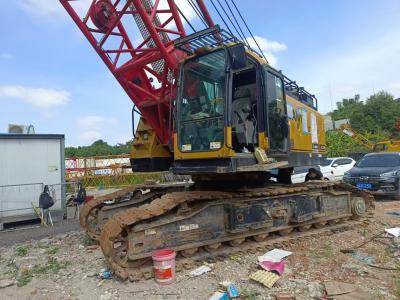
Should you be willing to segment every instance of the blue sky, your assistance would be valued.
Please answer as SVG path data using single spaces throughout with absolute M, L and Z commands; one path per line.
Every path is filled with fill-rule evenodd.
M 132 103 L 86 40 L 67 15 L 57 0 L 16 0 L 3 2 L 0 17 L 0 132 L 6 132 L 8 123 L 35 125 L 36 133 L 65 133 L 67 145 L 85 145 L 101 138 L 112 144 L 128 141 L 132 137 L 130 118 Z M 344 97 L 351 97 L 355 94 L 361 94 L 361 100 L 380 90 L 386 90 L 400 98 L 400 1 L 396 0 L 334 0 L 330 1 L 316 0 L 281 1 L 275 0 L 235 0 L 271 63 L 319 98 L 321 112 L 326 113 L 335 107 L 335 103 Z M 194 14 L 187 5 L 180 4 L 195 24 Z M 218 20 L 210 5 L 211 14 Z M 79 0 L 85 5 L 89 0 Z

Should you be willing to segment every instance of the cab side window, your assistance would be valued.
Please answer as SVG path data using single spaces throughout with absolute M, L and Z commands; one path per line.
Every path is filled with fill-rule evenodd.
M 278 76 L 268 71 L 267 71 L 265 75 L 266 79 L 267 111 L 267 122 L 268 134 L 270 146 L 270 151 L 275 152 L 287 152 L 287 140 L 289 132 L 288 119 L 286 115 L 286 106 L 284 94 L 283 89 L 283 80 Z

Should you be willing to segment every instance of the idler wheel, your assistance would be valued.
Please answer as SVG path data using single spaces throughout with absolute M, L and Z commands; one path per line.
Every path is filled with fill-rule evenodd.
M 365 215 L 366 211 L 366 206 L 365 201 L 363 198 L 357 197 L 352 199 L 352 212 L 355 217 L 362 217 Z

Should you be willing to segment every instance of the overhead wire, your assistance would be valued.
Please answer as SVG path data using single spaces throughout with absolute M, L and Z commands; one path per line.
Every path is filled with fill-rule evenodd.
M 224 19 L 217 8 L 213 1 L 211 1 L 211 3 L 216 11 L 220 18 L 224 24 L 226 28 L 230 33 L 232 35 L 234 35 L 227 23 L 226 23 Z
M 180 9 L 177 4 L 175 4 L 177 9 L 179 13 L 184 19 L 186 22 L 190 27 L 193 31 L 194 32 L 196 32 L 195 28 L 192 25 Z
M 227 8 L 226 10 L 224 6 L 220 1 L 221 0 L 216 0 L 220 6 L 220 10 L 214 2 L 214 0 L 210 0 L 211 3 L 224 25 L 231 35 L 235 35 L 239 36 L 239 39 L 250 48 L 251 48 L 249 41 L 241 27 L 241 26 L 235 14 L 227 0 L 224 0 Z M 237 6 L 234 0 L 230 0 L 235 9 L 236 13 L 240 18 L 246 28 L 259 51 L 262 57 L 267 60 L 260 46 L 252 32 L 246 22 L 243 16 Z M 189 4 L 195 13 L 199 18 L 206 28 L 208 28 L 206 21 L 200 9 L 196 4 L 195 0 L 187 0 Z M 177 9 L 179 13 L 194 32 L 198 32 L 195 28 L 179 7 L 176 5 Z M 230 26 L 228 25 L 228 21 L 232 25 Z M 229 13 L 226 11 L 229 10 Z
M 242 21 L 249 32 L 257 47 L 260 52 L 260 55 L 266 60 L 267 60 L 262 50 L 250 29 L 247 24 L 235 3 L 234 0 L 231 0 L 231 1 L 235 8 Z
M 205 26 L 207 29 L 208 27 L 208 26 L 200 10 L 193 1 L 194 0 L 187 0 L 190 5 L 196 14 L 200 19 Z
M 232 10 L 230 6 L 227 1 L 228 0 L 224 0 L 229 10 L 232 15 L 233 19 L 237 25 L 240 31 L 242 36 L 244 37 L 245 41 L 248 45 L 249 46 L 250 46 L 244 33 L 242 30 L 240 25 L 239 24 L 239 23 L 236 18 L 235 15 Z
M 217 0 L 217 1 L 225 15 L 235 30 L 236 33 L 243 42 L 245 42 L 245 37 L 241 35 L 239 30 L 238 30 L 233 22 L 227 13 L 225 9 L 219 0 Z

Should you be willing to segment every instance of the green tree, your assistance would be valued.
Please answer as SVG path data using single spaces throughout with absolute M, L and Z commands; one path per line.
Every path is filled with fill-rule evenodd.
M 368 139 L 374 143 L 392 138 L 398 138 L 398 132 L 395 128 L 396 121 L 400 120 L 400 102 L 387 92 L 382 91 L 372 95 L 363 102 L 359 101 L 359 97 L 345 99 L 337 103 L 337 109 L 330 113 L 330 115 L 334 121 L 345 119 L 349 119 L 351 126 Z M 327 144 L 328 156 L 346 156 L 350 153 L 368 152 L 370 150 L 361 144 L 358 144 L 355 140 L 341 132 L 335 131 L 331 131 L 326 134 Z
M 395 128 L 395 122 L 400 119 L 400 102 L 394 99 L 394 97 L 386 92 L 382 91 L 372 95 L 363 102 L 358 100 L 358 97 L 348 99 L 344 99 L 340 102 L 337 103 L 337 109 L 330 113 L 331 117 L 335 121 L 342 119 L 349 119 L 352 127 L 362 133 L 370 133 L 377 134 L 384 133 L 386 136 L 388 132 L 391 137 L 395 137 L 398 133 Z
M 339 131 L 332 131 L 334 130 L 326 132 L 327 154 L 328 157 L 334 157 L 347 156 L 351 153 L 359 153 L 368 152 L 368 149 L 363 145 L 358 143 L 353 139 L 347 135 Z
M 109 145 L 108 143 L 102 140 L 97 140 L 89 146 L 66 147 L 65 152 L 65 157 L 80 157 L 99 156 L 110 155 L 129 154 L 131 150 L 133 141 L 129 141 L 124 144 L 120 143 L 114 146 Z

